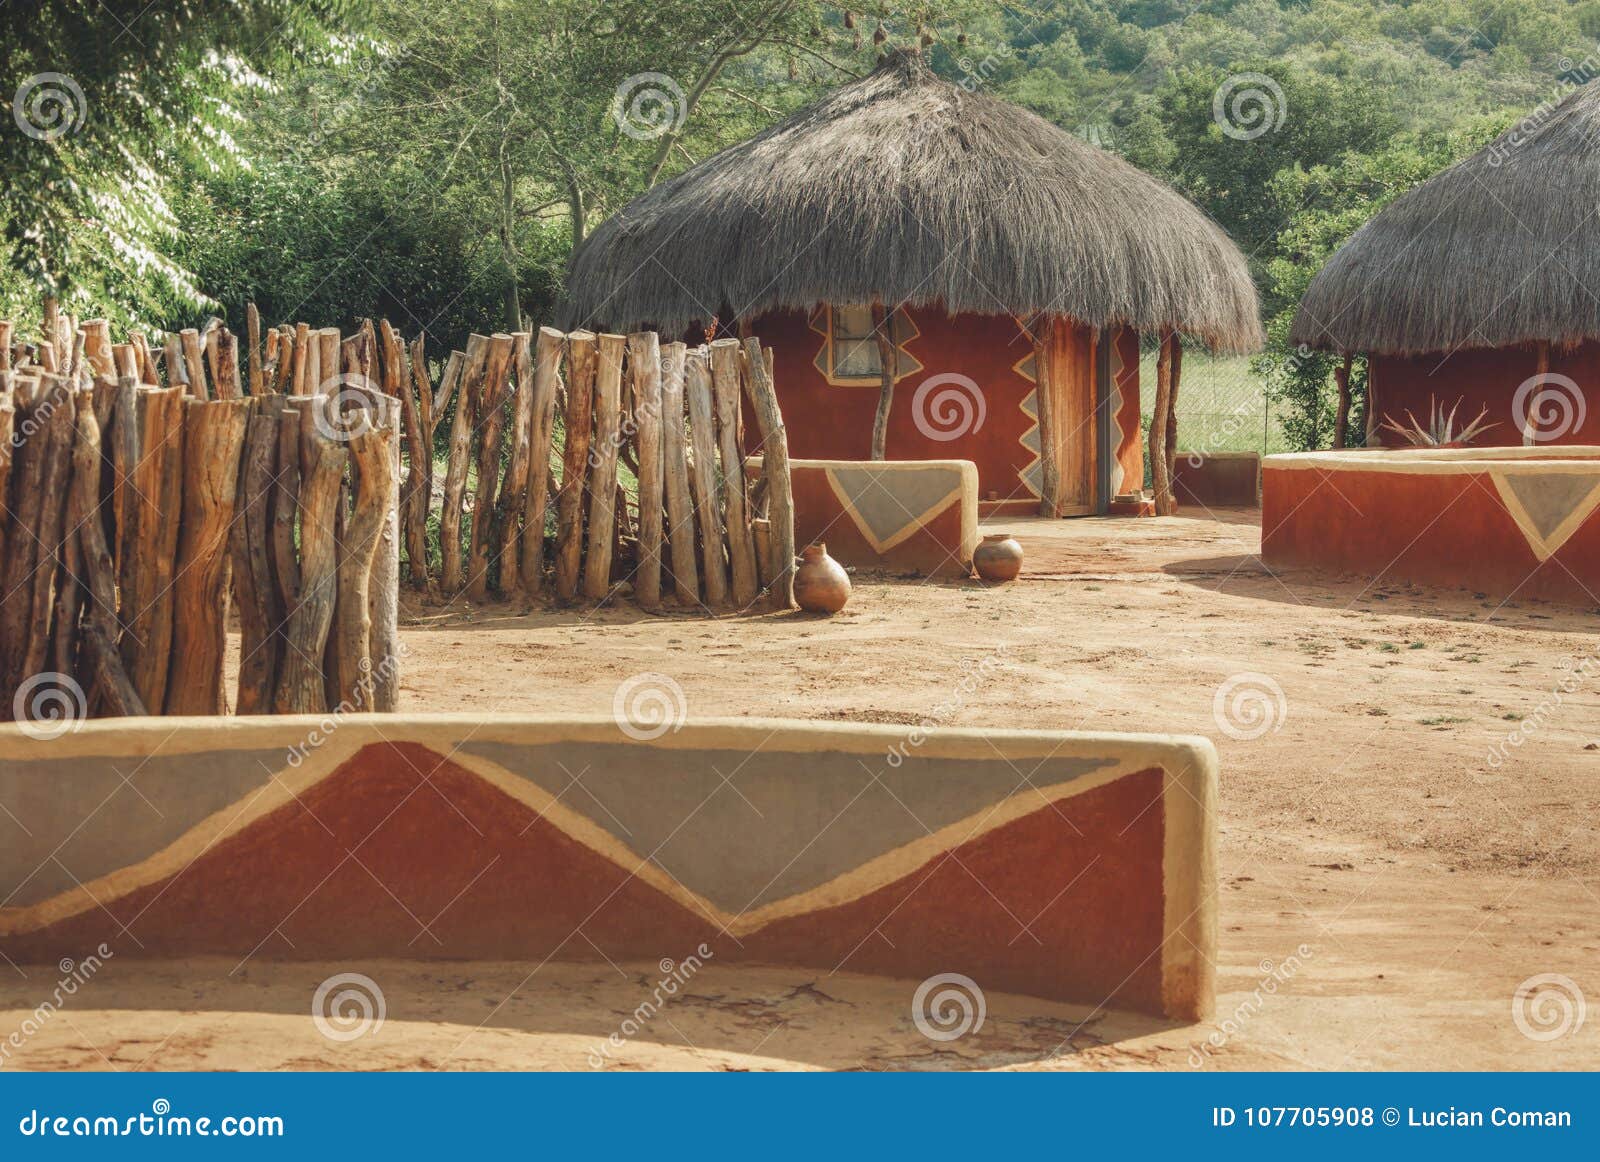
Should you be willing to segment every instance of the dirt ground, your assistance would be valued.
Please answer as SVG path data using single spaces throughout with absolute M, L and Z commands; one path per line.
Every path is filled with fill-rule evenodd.
M 618 1068 L 1153 1068 L 1600 1069 L 1600 1013 L 1581 1024 L 1572 985 L 1600 1001 L 1600 623 L 1595 612 L 1262 569 L 1256 512 L 1230 509 L 1200 518 L 1006 522 L 1029 553 L 1023 579 L 1003 588 L 858 577 L 851 607 L 830 621 L 792 615 L 708 620 L 617 610 L 528 613 L 497 607 L 413 611 L 403 699 L 408 709 L 609 713 L 617 683 L 643 670 L 669 674 L 684 687 L 690 717 L 760 715 L 911 724 L 952 700 L 973 663 L 996 656 L 1001 664 L 944 720 L 951 725 L 1202 733 L 1215 739 L 1221 758 L 1221 932 L 1217 1020 L 1194 1027 L 991 994 L 982 1030 L 953 1042 L 929 1042 L 912 1025 L 906 985 L 857 976 L 711 967 L 605 1063 Z M 307 1019 L 310 993 L 337 965 L 110 963 L 82 998 L 56 1015 L 0 1068 L 583 1068 L 654 983 L 654 966 L 378 965 L 387 1010 L 383 1027 L 353 1042 L 330 1042 Z M 1259 738 L 1230 737 L 1213 708 L 1219 687 L 1243 674 L 1244 689 L 1282 689 Z M 0 986 L 0 1038 L 21 1022 L 39 989 L 10 975 Z M 1525 742 L 1502 745 L 1524 719 Z M 1223 716 L 1242 735 L 1253 722 Z

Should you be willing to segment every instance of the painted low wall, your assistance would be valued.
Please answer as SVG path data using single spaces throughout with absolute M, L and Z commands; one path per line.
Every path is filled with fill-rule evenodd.
M 792 460 L 791 471 L 797 547 L 824 541 L 831 556 L 848 566 L 863 569 L 946 577 L 968 577 L 978 540 L 978 475 L 975 465 L 965 460 L 885 461 Z M 760 459 L 750 459 L 746 471 L 759 476 Z
M 642 723 L 465 716 L 351 716 L 331 731 L 307 718 L 105 720 L 49 740 L 0 726 L 0 954 L 15 964 L 51 963 L 107 944 L 118 957 L 216 956 L 353 961 L 382 958 L 680 962 L 686 957 L 869 973 L 920 981 L 942 972 L 967 974 L 979 987 L 1195 1019 L 1211 1012 L 1215 953 L 1215 753 L 1206 740 L 1132 735 L 943 730 L 924 735 L 900 728 L 753 720 Z
M 1557 448 L 1358 451 L 1273 455 L 1263 461 L 1262 556 L 1269 568 L 1311 567 L 1375 578 L 1473 590 L 1497 599 L 1528 598 L 1596 606 L 1600 598 L 1600 446 Z

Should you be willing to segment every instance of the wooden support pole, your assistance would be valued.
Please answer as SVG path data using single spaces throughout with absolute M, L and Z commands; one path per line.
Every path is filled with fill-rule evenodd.
M 173 636 L 174 600 L 173 582 L 180 529 L 185 428 L 184 411 L 186 388 L 139 389 L 139 457 L 133 476 L 131 528 L 134 536 L 122 563 L 123 658 L 140 699 L 153 714 L 164 708 Z
M 302 457 L 299 495 L 300 555 L 300 597 L 289 613 L 287 647 L 273 706 L 278 713 L 321 713 L 327 709 L 324 661 L 333 620 L 337 586 L 337 545 L 335 520 L 348 453 L 345 447 L 322 434 L 315 422 L 307 424 L 302 416 Z
M 1062 510 L 1059 418 L 1056 413 L 1057 370 L 1053 356 L 1055 319 L 1050 316 L 1040 316 L 1033 323 L 1034 356 L 1041 487 L 1040 516 L 1059 517 Z
M 235 518 L 231 527 L 232 570 L 241 633 L 240 660 L 235 708 L 237 714 L 269 714 L 284 647 L 284 608 L 272 566 L 274 523 L 272 517 L 273 481 L 277 464 L 279 429 L 285 406 L 284 397 L 268 393 L 260 396 L 247 424 Z
M 31 614 L 32 579 L 36 539 L 43 503 L 44 470 L 49 457 L 49 419 L 59 387 L 53 379 L 12 376 L 14 406 L 13 433 L 4 450 L 9 454 L 9 497 L 1 496 L 7 507 L 6 555 L 2 563 L 4 576 L 0 597 L 0 678 L 5 688 L 14 690 L 28 674 L 24 669 Z M 11 705 L 0 698 L 0 715 L 10 715 Z
M 490 550 L 495 541 L 493 526 L 501 468 L 506 391 L 515 345 L 514 336 L 497 332 L 492 338 L 477 412 L 481 438 L 477 460 L 477 477 L 471 530 L 466 592 L 471 600 L 478 602 L 488 599 Z
M 461 590 L 463 582 L 463 566 L 461 536 L 464 496 L 467 478 L 479 383 L 485 371 L 490 347 L 489 336 L 472 334 L 468 341 L 450 435 L 440 528 L 443 588 L 451 595 Z
M 106 319 L 85 320 L 80 326 L 79 331 L 83 345 L 84 357 L 95 377 L 110 377 L 116 374 L 109 323 Z
M 1380 426 L 1380 410 L 1378 406 L 1377 361 L 1369 351 L 1365 369 L 1365 446 L 1376 447 L 1381 445 Z
M 634 577 L 635 597 L 644 609 L 653 610 L 660 607 L 664 526 L 664 478 L 663 474 L 661 354 L 658 335 L 654 332 L 639 332 L 628 336 L 628 353 L 635 403 L 636 442 L 639 488 L 639 527 L 638 554 Z
M 697 515 L 701 550 L 701 568 L 705 581 L 706 603 L 714 608 L 727 606 L 729 596 L 729 577 L 725 551 L 725 535 L 717 482 L 717 446 L 712 393 L 712 376 L 708 353 L 702 349 L 687 354 L 685 374 L 685 390 L 689 406 L 690 432 L 694 470 L 691 481 Z
M 795 608 L 793 588 L 795 561 L 794 511 L 786 431 L 776 393 L 770 365 L 757 339 L 751 338 L 744 341 L 745 388 L 753 406 L 760 434 L 763 459 L 763 481 L 767 492 L 771 547 L 770 565 L 772 602 L 779 609 Z
M 759 595 L 761 584 L 753 535 L 750 524 L 743 451 L 739 429 L 741 414 L 739 340 L 721 338 L 710 345 L 713 385 L 720 444 L 724 511 L 731 569 L 732 597 L 740 609 L 751 607 Z
M 568 335 L 569 361 L 569 380 L 564 414 L 565 442 L 562 477 L 558 502 L 558 522 L 555 566 L 557 595 L 561 600 L 570 601 L 576 597 L 580 580 L 583 543 L 583 507 L 592 428 L 593 400 L 597 367 L 597 337 L 591 332 L 579 331 Z
M 1335 371 L 1335 381 L 1337 389 L 1337 399 L 1333 445 L 1336 450 L 1346 448 L 1351 399 L 1350 392 L 1350 375 L 1353 357 L 1350 352 L 1345 352 L 1341 364 Z
M 250 414 L 249 401 L 229 399 L 212 402 L 190 401 L 185 407 L 181 529 L 174 583 L 179 616 L 175 619 L 172 664 L 164 702 L 165 714 L 225 714 L 224 660 L 229 592 L 229 537 L 237 499 L 240 459 Z
M 347 444 L 355 485 L 354 505 L 341 537 L 337 576 L 338 593 L 335 632 L 339 635 L 338 665 L 331 705 L 345 711 L 369 711 L 375 709 L 373 690 L 375 662 L 383 661 L 372 654 L 373 621 L 370 597 L 378 546 L 395 488 L 392 466 L 393 434 L 381 418 L 352 436 Z
M 108 710 L 114 715 L 145 715 L 147 711 L 127 673 L 115 646 L 119 635 L 115 567 L 96 511 L 100 503 L 100 481 L 102 461 L 100 434 L 90 398 L 80 395 L 77 400 L 76 439 L 73 456 L 73 477 L 68 512 L 69 525 L 77 531 L 81 566 L 90 600 L 85 617 L 83 647 L 88 670 Z
M 1178 408 L 1181 384 L 1183 349 L 1180 333 L 1174 331 L 1172 335 L 1171 378 L 1167 415 L 1167 434 L 1165 448 L 1167 464 L 1167 477 L 1172 494 L 1172 512 L 1177 513 L 1176 488 L 1176 464 L 1178 448 Z
M 689 481 L 685 416 L 686 347 L 681 342 L 662 345 L 662 422 L 664 475 L 668 537 L 675 594 L 681 605 L 699 605 L 698 568 L 696 562 L 693 499 Z
M 886 312 L 881 301 L 874 301 L 871 314 L 875 339 L 880 359 L 880 392 L 872 430 L 871 460 L 882 461 L 887 459 L 887 434 L 894 394 L 897 371 L 897 345 L 893 336 L 893 312 Z
M 398 509 L 405 537 L 412 581 L 420 587 L 426 584 L 426 552 L 425 523 L 416 519 L 417 509 L 422 508 L 425 515 L 426 493 L 422 491 L 429 477 L 428 468 L 431 462 L 431 452 L 424 434 L 419 390 L 415 385 L 408 349 L 390 323 L 384 319 L 380 329 L 383 363 L 382 386 L 384 392 L 398 401 L 404 434 L 404 445 L 409 468 L 399 486 Z M 426 383 L 426 370 L 424 366 L 422 382 Z
M 599 335 L 594 415 L 595 429 L 590 458 L 590 509 L 587 533 L 587 553 L 583 581 L 583 595 L 590 600 L 601 600 L 609 594 L 617 511 L 617 466 L 620 441 L 622 373 L 626 340 L 621 334 Z
M 340 385 L 336 382 L 341 374 L 341 334 L 338 328 L 324 328 L 317 331 L 313 337 L 316 350 L 316 358 L 312 365 L 318 376 L 311 393 L 319 395 L 337 394 Z
M 1161 335 L 1157 364 L 1157 383 L 1149 439 L 1149 453 L 1154 484 L 1154 505 L 1156 516 L 1170 515 L 1177 510 L 1173 495 L 1167 450 L 1171 404 L 1173 334 L 1168 332 Z
M 543 326 L 538 333 L 535 354 L 528 484 L 522 521 L 519 574 L 523 592 L 532 598 L 540 593 L 544 583 L 544 548 L 546 515 L 552 491 L 548 483 L 552 456 L 555 407 L 561 386 L 561 362 L 566 349 L 566 336 L 551 328 Z
M 1541 380 L 1548 375 L 1550 366 L 1550 347 L 1548 341 L 1541 340 L 1536 343 L 1535 348 L 1536 357 L 1535 378 Z M 1521 434 L 1523 446 L 1534 446 L 1537 442 L 1536 424 L 1529 418 Z M 1369 361 L 1369 383 L 1370 381 L 1370 359 Z

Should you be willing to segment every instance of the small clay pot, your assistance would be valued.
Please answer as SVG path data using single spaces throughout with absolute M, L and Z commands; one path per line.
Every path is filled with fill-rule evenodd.
M 1009 533 L 986 535 L 974 553 L 973 562 L 980 579 L 990 582 L 1009 582 L 1019 575 L 1023 560 L 1023 548 Z
M 843 609 L 851 596 L 851 584 L 846 570 L 827 554 L 825 544 L 816 543 L 806 547 L 798 560 L 794 580 L 794 596 L 801 609 L 810 612 L 832 615 Z

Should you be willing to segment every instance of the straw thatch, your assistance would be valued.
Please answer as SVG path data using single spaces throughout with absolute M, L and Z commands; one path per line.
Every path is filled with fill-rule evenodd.
M 1102 328 L 1125 323 L 1150 332 L 1175 326 L 1218 349 L 1238 351 L 1260 346 L 1256 293 L 1242 255 L 1215 223 L 1175 192 L 1117 157 L 1077 139 L 1028 111 L 937 78 L 915 52 L 895 51 L 879 68 L 767 131 L 708 159 L 637 199 L 596 231 L 574 256 L 568 319 L 574 325 L 677 330 L 698 322 L 830 302 L 942 305 L 949 313 L 1062 314 Z
M 1359 353 L 1415 354 L 1546 341 L 1565 344 L 1600 335 L 1600 153 L 1600 85 L 1586 85 L 1551 108 L 1541 107 L 1484 149 L 1411 190 L 1362 226 L 1310 283 L 1291 331 L 1292 342 Z

